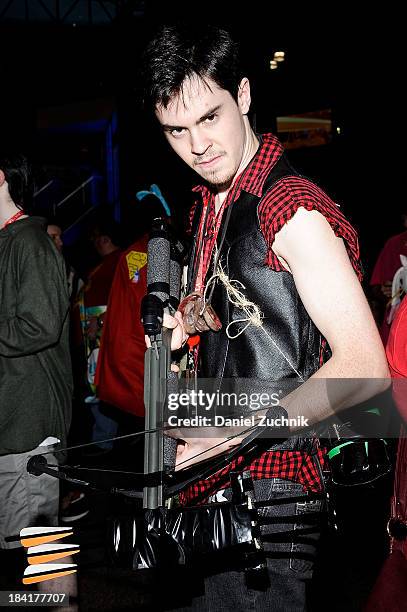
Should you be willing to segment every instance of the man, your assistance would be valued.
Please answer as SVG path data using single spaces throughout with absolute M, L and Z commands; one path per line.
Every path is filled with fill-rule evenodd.
M 100 401 L 96 394 L 96 387 L 94 383 L 104 319 L 106 312 L 109 295 L 115 272 L 121 254 L 119 226 L 112 220 L 101 217 L 89 229 L 89 237 L 93 247 L 101 259 L 100 263 L 93 268 L 88 275 L 86 283 L 82 285 L 73 301 L 72 318 L 72 335 L 75 389 L 75 395 L 78 400 L 74 405 L 73 431 L 77 430 L 83 442 L 93 441 L 95 445 L 84 450 L 83 455 L 88 458 L 102 456 L 109 453 L 113 448 L 112 438 L 117 434 L 118 426 L 116 409 Z M 61 506 L 61 521 L 68 524 L 86 517 L 89 512 L 89 501 L 84 492 L 74 489 L 64 495 Z M 88 408 L 92 416 L 90 441 L 86 436 L 88 416 Z
M 0 357 L 0 548 L 5 551 L 2 566 L 14 570 L 15 579 L 20 581 L 22 569 L 13 565 L 22 551 L 18 542 L 7 542 L 5 537 L 18 535 L 22 527 L 58 525 L 59 481 L 47 475 L 34 476 L 27 473 L 26 465 L 32 455 L 46 453 L 49 463 L 58 463 L 58 454 L 53 454 L 53 444 L 60 442 L 65 445 L 71 418 L 72 381 L 68 337 L 68 314 L 69 302 L 64 261 L 47 235 L 45 219 L 27 215 L 32 185 L 30 167 L 24 155 L 0 155 Z M 57 580 L 51 586 L 74 595 L 75 581 L 68 577 Z
M 77 273 L 71 265 L 66 262 L 66 270 L 68 286 L 68 290 L 70 298 L 74 300 L 77 293 L 83 284 L 83 281 L 79 277 Z M 64 249 L 64 244 L 62 236 L 62 230 L 60 226 L 53 220 L 48 220 L 47 228 L 47 232 L 54 244 L 58 251 L 62 254 Z
M 63 252 L 63 248 L 62 231 L 60 226 L 53 222 L 49 222 L 47 226 L 47 232 L 50 237 L 54 243 L 57 250 L 61 253 Z
M 86 275 L 86 282 L 82 284 L 74 300 L 72 316 L 73 326 L 73 339 L 74 349 L 78 354 L 77 362 L 80 366 L 80 371 L 76 372 L 75 381 L 84 400 L 91 403 L 95 399 L 95 406 L 99 400 L 94 396 L 95 388 L 93 382 L 96 366 L 100 339 L 110 291 L 118 261 L 121 255 L 120 242 L 120 232 L 116 222 L 107 218 L 101 218 L 88 227 L 89 239 L 100 260 Z
M 310 426 L 387 388 L 388 371 L 381 341 L 360 284 L 359 248 L 355 232 L 328 196 L 314 184 L 298 175 L 285 160 L 281 145 L 272 134 L 257 135 L 247 119 L 251 101 L 249 81 L 240 70 L 237 47 L 227 32 L 212 27 L 192 28 L 164 27 L 149 44 L 144 56 L 145 102 L 153 109 L 171 148 L 202 178 L 202 185 L 196 189 L 202 200 L 192 216 L 195 235 L 194 256 L 190 263 L 188 291 L 210 294 L 207 282 L 214 274 L 218 280 L 211 301 L 224 326 L 220 332 L 208 331 L 201 334 L 199 353 L 202 377 L 221 379 L 254 379 L 263 391 L 289 380 L 304 384 L 283 398 L 279 415 L 291 417 L 305 416 Z M 193 609 L 262 610 L 303 610 L 305 605 L 305 579 L 310 578 L 315 531 L 305 545 L 293 537 L 292 515 L 320 511 L 320 506 L 307 494 L 323 490 L 318 449 L 293 429 L 288 440 L 270 441 L 270 447 L 246 467 L 254 481 L 257 500 L 281 500 L 262 511 L 268 523 L 262 528 L 270 581 L 268 588 L 250 590 L 231 556 L 221 569 L 200 567 L 205 589 L 190 592 Z M 201 438 L 180 427 L 178 463 L 184 467 L 227 451 L 236 441 L 227 441 L 227 435 L 220 430 L 217 440 L 202 431 Z M 194 504 L 226 487 L 225 496 L 229 497 L 227 469 L 185 491 L 184 499 Z M 166 325 L 173 328 L 173 350 L 188 339 L 180 312 L 175 318 L 166 318 Z M 331 387 L 326 380 L 337 378 L 355 379 Z M 301 502 L 287 503 L 287 497 L 304 495 Z M 245 459 L 234 460 L 233 469 Z M 240 287 L 240 297 L 233 290 Z
M 86 365 L 87 371 L 81 374 L 86 384 L 85 402 L 90 404 L 95 421 L 92 436 L 93 441 L 101 440 L 100 449 L 110 450 L 113 443 L 103 443 L 102 439 L 113 437 L 117 430 L 117 421 L 100 410 L 100 403 L 95 394 L 96 389 L 93 381 L 95 375 L 104 318 L 106 312 L 109 295 L 117 265 L 121 254 L 119 229 L 114 222 L 101 219 L 91 228 L 90 239 L 94 248 L 101 259 L 100 263 L 92 269 L 88 276 L 87 281 L 79 292 L 73 312 L 74 326 L 74 332 L 77 344 L 85 348 Z

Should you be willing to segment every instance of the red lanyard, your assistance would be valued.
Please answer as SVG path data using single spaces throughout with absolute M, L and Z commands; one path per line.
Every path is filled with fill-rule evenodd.
M 203 255 L 205 247 L 204 242 L 205 237 L 204 234 L 208 229 L 206 226 L 206 214 L 207 207 L 214 206 L 213 195 L 204 207 L 201 218 L 201 226 L 199 230 L 198 238 L 199 244 Z M 207 270 L 204 269 L 204 257 L 201 256 L 198 266 L 198 272 L 194 290 L 201 292 L 203 289 Z M 225 208 L 225 201 L 224 201 L 215 218 L 215 226 L 211 238 L 212 242 L 215 243 L 217 235 L 219 231 L 222 220 L 224 208 Z M 210 262 L 206 262 L 208 266 Z
M 201 217 L 200 226 L 198 237 L 199 242 L 202 246 L 202 254 L 199 263 L 198 272 L 194 290 L 201 292 L 203 291 L 205 283 L 205 278 L 211 261 L 206 261 L 206 268 L 205 270 L 203 252 L 205 248 L 203 242 L 205 237 L 204 234 L 207 228 L 205 227 L 206 215 L 205 216 L 206 207 L 215 205 L 213 194 L 207 202 L 203 209 Z M 227 207 L 231 207 L 236 198 L 243 179 L 246 173 L 243 171 L 235 182 L 234 186 L 228 193 L 219 210 L 215 217 L 215 224 L 213 229 L 213 233 L 211 237 L 212 247 L 215 245 L 222 222 L 224 212 Z
M 10 218 L 4 223 L 3 227 L 4 229 L 7 225 L 11 224 L 21 218 L 25 214 L 24 211 L 20 210 Z

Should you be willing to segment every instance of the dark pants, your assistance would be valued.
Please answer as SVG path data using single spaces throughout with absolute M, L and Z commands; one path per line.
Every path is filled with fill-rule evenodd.
M 263 544 L 267 561 L 269 585 L 260 580 L 258 584 L 247 584 L 247 578 L 236 553 L 203 560 L 183 574 L 174 575 L 171 586 L 168 582 L 162 600 L 164 609 L 191 610 L 202 612 L 246 612 L 250 611 L 263 612 L 298 612 L 306 610 L 306 599 L 305 595 L 306 583 L 311 579 L 316 546 L 319 536 L 319 518 L 322 500 L 308 500 L 299 484 L 279 479 L 266 479 L 254 482 L 257 501 L 301 497 L 299 501 L 286 502 L 258 509 L 265 524 L 261 527 Z

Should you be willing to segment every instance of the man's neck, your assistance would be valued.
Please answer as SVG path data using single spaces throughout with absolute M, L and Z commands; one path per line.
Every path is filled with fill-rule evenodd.
M 247 126 L 246 130 L 247 134 L 246 142 L 240 164 L 231 183 L 227 188 L 218 190 L 215 200 L 215 212 L 218 213 L 230 190 L 236 182 L 236 180 L 246 168 L 254 156 L 257 151 L 259 146 L 259 142 L 255 134 L 247 121 Z
M 0 200 L 0 228 L 3 228 L 6 223 L 10 219 L 15 215 L 21 211 L 10 198 L 7 200 Z M 26 216 L 28 215 L 24 215 L 24 217 Z
M 119 248 L 119 247 L 112 244 L 108 245 L 106 245 L 102 256 L 103 258 L 118 250 Z

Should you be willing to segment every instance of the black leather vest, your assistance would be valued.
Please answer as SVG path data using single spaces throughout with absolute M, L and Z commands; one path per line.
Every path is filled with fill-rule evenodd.
M 260 199 L 242 190 L 238 200 L 234 202 L 221 251 L 220 262 L 229 279 L 240 281 L 246 289 L 242 290 L 248 299 L 258 305 L 264 316 L 261 327 L 250 326 L 236 338 L 230 339 L 226 333 L 226 326 L 232 321 L 244 318 L 243 311 L 229 302 L 224 284 L 218 281 L 212 297 L 212 304 L 224 326 L 220 332 L 206 332 L 201 335 L 200 359 L 201 363 L 200 377 L 215 378 L 222 384 L 222 379 L 234 379 L 244 385 L 244 379 L 250 379 L 250 390 L 270 392 L 270 387 L 280 382 L 295 383 L 292 389 L 306 380 L 319 368 L 323 338 L 309 316 L 299 296 L 291 273 L 284 271 L 275 271 L 266 265 L 267 246 L 260 229 L 258 214 Z M 277 181 L 286 176 L 298 175 L 282 156 L 270 173 L 264 186 L 263 194 L 271 188 Z M 230 331 L 233 335 L 246 323 L 236 323 Z M 223 234 L 226 215 L 225 211 L 217 242 Z M 330 355 L 327 348 L 326 356 Z
M 245 377 L 276 381 L 295 378 L 305 380 L 318 369 L 322 338 L 305 309 L 298 294 L 292 275 L 286 271 L 276 272 L 266 265 L 267 246 L 260 229 L 258 216 L 259 198 L 243 191 L 238 200 L 234 202 L 221 253 L 220 262 L 229 279 L 240 281 L 246 289 L 242 291 L 248 299 L 258 305 L 264 316 L 262 327 L 250 326 L 235 339 L 229 339 L 225 331 L 228 323 L 244 317 L 243 311 L 229 302 L 224 284 L 218 281 L 211 302 L 224 325 L 219 333 L 210 331 L 201 335 L 201 376 L 206 377 L 226 378 Z M 297 174 L 282 156 L 270 173 L 265 183 L 263 193 L 283 177 Z M 233 336 L 245 323 L 238 323 L 231 328 Z M 226 211 L 218 236 L 222 236 L 226 215 Z

